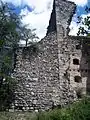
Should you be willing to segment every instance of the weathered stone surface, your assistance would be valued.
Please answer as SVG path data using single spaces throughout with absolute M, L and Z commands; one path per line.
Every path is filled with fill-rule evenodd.
M 54 3 L 53 9 L 50 21 L 50 24 L 48 28 L 47 36 L 43 39 L 37 44 L 38 48 L 38 51 L 31 54 L 29 46 L 26 50 L 22 50 L 26 48 L 19 48 L 17 51 L 17 58 L 16 67 L 13 74 L 13 78 L 14 76 L 18 82 L 16 91 L 15 92 L 16 97 L 14 103 L 13 103 L 15 107 L 16 110 L 31 111 L 33 110 L 37 111 L 42 110 L 47 110 L 53 107 L 58 105 L 63 106 L 76 100 L 77 99 L 77 95 L 76 94 L 80 92 L 83 94 L 87 93 L 86 92 L 86 83 L 88 83 L 88 90 L 90 87 L 90 82 L 88 79 L 88 73 L 90 72 L 85 72 L 86 70 L 89 71 L 88 62 L 86 65 L 86 60 L 85 56 L 86 54 L 85 49 L 83 52 L 82 50 L 83 44 L 82 44 L 84 39 L 87 39 L 80 37 L 80 38 L 67 35 L 68 31 L 68 27 L 72 16 L 75 10 L 75 5 L 74 3 L 63 0 L 55 0 Z M 76 78 L 74 77 L 79 78 L 79 79 L 74 79 Z M 74 58 L 76 63 L 74 63 Z M 80 80 L 81 77 L 81 81 L 78 80 Z

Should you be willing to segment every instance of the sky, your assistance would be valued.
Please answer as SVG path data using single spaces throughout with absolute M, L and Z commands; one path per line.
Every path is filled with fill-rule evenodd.
M 49 21 L 52 9 L 53 1 L 54 0 L 3 0 L 1 1 L 9 3 L 10 7 L 15 8 L 15 11 L 17 14 L 24 15 L 23 19 L 22 20 L 23 24 L 28 24 L 28 28 L 35 29 L 36 29 L 36 33 L 39 38 L 42 39 L 46 34 L 47 28 L 49 24 Z M 85 7 L 86 5 L 90 7 L 90 0 L 67 0 L 70 1 L 75 2 L 76 6 L 77 4 L 77 9 L 75 15 L 73 17 L 72 21 L 70 25 L 70 29 L 71 29 L 69 34 L 72 35 L 76 35 L 77 31 L 78 31 L 79 25 L 77 23 L 77 17 L 78 15 L 84 17 L 88 15 L 90 15 L 85 12 Z

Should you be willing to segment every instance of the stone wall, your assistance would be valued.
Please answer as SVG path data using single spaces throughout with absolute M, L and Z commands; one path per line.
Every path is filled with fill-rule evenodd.
M 65 1 L 66 0 L 56 0 L 54 1 L 53 10 L 51 16 L 50 23 L 48 27 L 47 36 L 39 42 L 38 42 L 37 46 L 34 50 L 33 48 L 33 54 L 31 51 L 32 47 L 22 47 L 17 50 L 17 58 L 16 67 L 13 74 L 13 77 L 18 81 L 17 88 L 15 92 L 15 100 L 13 103 L 14 109 L 27 111 L 28 110 L 47 110 L 51 108 L 60 105 L 58 106 L 63 106 L 76 100 L 78 95 L 79 98 L 81 96 L 78 94 L 86 94 L 87 84 L 88 82 L 90 86 L 88 71 L 85 75 L 85 70 L 89 70 L 89 66 L 86 62 L 87 54 L 82 51 L 85 49 L 82 49 L 84 44 L 82 44 L 85 38 L 79 37 L 68 36 L 67 33 L 68 33 L 68 29 L 71 19 L 71 17 L 75 11 L 75 7 L 76 7 L 74 3 Z M 86 54 L 86 59 L 85 57 Z
M 61 84 L 61 80 L 59 78 L 59 70 L 58 51 L 58 46 L 55 32 L 51 32 L 53 33 L 48 34 L 45 38 L 38 43 L 39 50 L 38 51 L 36 54 L 29 54 L 29 50 L 24 51 L 25 53 L 25 55 L 24 56 L 23 49 L 25 48 L 20 48 L 17 52 L 17 61 L 13 76 L 17 79 L 18 83 L 17 85 L 17 89 L 15 92 L 16 96 L 14 104 L 15 108 L 15 109 L 22 110 L 46 110 L 55 106 L 60 105 L 62 105 L 61 106 L 69 103 L 75 100 L 76 100 L 76 96 L 75 92 L 70 85 L 70 83 L 66 77 L 67 76 L 62 76 L 63 78 L 63 84 Z M 65 59 L 64 64 L 68 61 L 68 57 L 66 58 Z M 65 71 L 62 72 L 66 73 Z M 67 56 L 66 54 L 65 58 Z
M 64 33 L 63 34 L 67 36 L 69 31 L 69 26 L 72 19 L 73 14 L 75 13 L 76 5 L 72 2 L 65 0 L 54 0 L 53 5 L 53 9 L 51 14 L 51 18 L 49 22 L 49 25 L 47 29 L 48 29 L 47 32 L 48 33 L 53 31 L 57 31 L 57 35 L 58 34 L 61 32 L 63 31 L 60 30 L 62 25 Z
M 47 109 L 51 107 L 54 103 L 54 94 L 57 93 L 56 97 L 58 98 L 60 95 L 59 87 L 58 70 L 58 58 L 57 60 L 58 53 L 57 49 L 58 49 L 57 45 L 56 34 L 54 33 L 52 33 L 46 37 L 39 43 L 38 42 L 39 51 L 37 54 L 31 55 L 27 54 L 30 52 L 24 53 L 27 55 L 23 57 L 23 49 L 19 49 L 17 59 L 17 63 L 15 71 L 16 71 L 14 76 L 16 77 L 19 83 L 18 84 L 18 88 L 16 92 L 16 95 L 15 106 L 19 108 L 20 105 L 20 109 L 22 105 L 22 109 L 30 109 L 30 110 L 37 109 Z M 57 88 L 56 90 L 54 89 Z M 23 107 L 24 105 L 24 108 Z

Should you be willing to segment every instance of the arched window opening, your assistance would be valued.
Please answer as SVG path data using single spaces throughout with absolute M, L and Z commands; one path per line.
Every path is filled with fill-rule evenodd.
M 73 64 L 75 65 L 79 65 L 79 59 L 73 59 Z
M 74 79 L 75 82 L 80 83 L 82 82 L 82 80 L 80 76 L 75 76 Z

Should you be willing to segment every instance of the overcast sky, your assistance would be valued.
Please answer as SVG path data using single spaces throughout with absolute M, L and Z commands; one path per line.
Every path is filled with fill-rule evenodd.
M 52 10 L 53 0 L 3 0 L 1 1 L 7 2 L 11 5 L 10 6 L 15 8 L 16 10 L 14 11 L 18 14 L 24 15 L 26 16 L 22 18 L 24 19 L 22 20 L 24 24 L 28 24 L 28 27 L 32 28 L 36 28 L 37 30 L 36 29 L 36 33 L 40 38 L 40 39 L 44 37 L 46 33 L 47 27 L 49 23 L 50 15 Z M 76 35 L 76 33 L 78 29 L 79 26 L 76 23 L 77 19 L 76 19 L 78 14 L 79 15 L 80 15 L 84 17 L 87 16 L 87 13 L 85 13 L 85 7 L 87 4 L 90 8 L 90 0 L 69 0 L 67 1 L 72 1 L 76 3 L 77 5 L 77 9 L 76 13 L 73 18 L 72 22 L 70 26 L 71 31 L 70 32 L 71 35 Z

